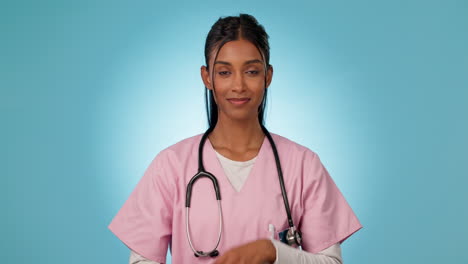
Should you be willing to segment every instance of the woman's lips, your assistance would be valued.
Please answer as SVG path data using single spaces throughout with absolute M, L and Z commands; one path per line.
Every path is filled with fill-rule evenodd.
M 236 105 L 242 105 L 246 103 L 251 99 L 249 98 L 232 98 L 227 100 L 229 101 L 229 102 Z

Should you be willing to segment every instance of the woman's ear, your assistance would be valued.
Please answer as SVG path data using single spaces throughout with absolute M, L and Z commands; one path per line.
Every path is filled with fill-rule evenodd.
M 209 72 L 207 67 L 203 65 L 200 69 L 201 76 L 204 84 L 207 89 L 212 90 L 211 80 L 210 80 L 209 76 Z
M 272 80 L 273 72 L 273 67 L 270 63 L 268 66 L 267 75 L 267 80 L 266 87 L 268 88 Z

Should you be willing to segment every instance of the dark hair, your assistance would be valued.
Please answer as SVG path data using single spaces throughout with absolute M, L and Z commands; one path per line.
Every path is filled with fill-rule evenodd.
M 266 65 L 266 69 L 270 68 L 269 60 L 270 56 L 268 39 L 269 37 L 263 26 L 259 24 L 253 16 L 246 14 L 241 14 L 237 16 L 220 17 L 212 27 L 207 36 L 205 44 L 205 56 L 206 66 L 209 71 L 209 65 L 210 57 L 215 49 L 216 50 L 215 61 L 221 47 L 227 42 L 242 39 L 249 41 L 256 46 L 263 58 Z M 210 129 L 214 129 L 218 118 L 218 108 L 214 99 L 213 90 L 208 90 L 205 86 L 205 103 L 209 127 Z M 258 118 L 261 125 L 264 125 L 264 119 L 266 104 L 267 89 L 265 89 L 263 98 L 258 110 Z M 266 73 L 265 75 L 265 88 L 266 86 Z

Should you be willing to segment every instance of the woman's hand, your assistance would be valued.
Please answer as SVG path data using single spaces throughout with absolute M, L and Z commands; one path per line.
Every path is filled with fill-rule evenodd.
M 214 264 L 256 264 L 273 263 L 276 259 L 276 250 L 274 246 L 270 240 L 266 239 L 262 239 L 260 240 L 254 241 L 232 249 L 228 251 L 222 255 L 216 260 Z

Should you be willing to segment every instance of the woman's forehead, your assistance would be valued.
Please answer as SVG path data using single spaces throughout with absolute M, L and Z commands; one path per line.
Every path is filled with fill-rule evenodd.
M 242 65 L 249 61 L 251 63 L 260 61 L 262 64 L 263 62 L 262 56 L 257 48 L 254 44 L 249 41 L 241 39 L 241 40 L 230 41 L 224 44 L 219 51 L 215 62 L 221 62 L 221 64 L 229 64 L 233 65 L 237 64 Z M 214 58 L 216 54 L 214 54 L 211 59 L 211 64 L 214 64 Z

